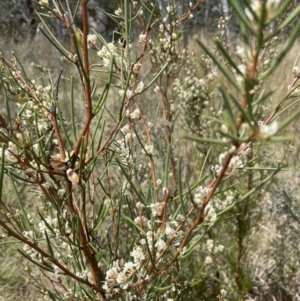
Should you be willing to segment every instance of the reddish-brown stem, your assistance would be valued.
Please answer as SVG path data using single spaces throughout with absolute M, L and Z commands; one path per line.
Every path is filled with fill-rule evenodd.
M 84 78 L 83 87 L 85 100 L 86 110 L 86 121 L 75 147 L 74 152 L 74 156 L 72 162 L 72 166 L 74 166 L 76 161 L 77 156 L 78 156 L 81 145 L 82 138 L 85 136 L 85 145 L 84 147 L 86 151 L 88 143 L 90 128 L 90 124 L 93 118 L 92 105 L 91 93 L 90 78 L 88 46 L 87 38 L 88 34 L 88 26 L 87 5 L 87 1 L 81 0 L 82 15 L 83 29 L 83 37 L 82 35 L 83 43 L 83 55 L 84 71 L 83 69 L 84 74 Z

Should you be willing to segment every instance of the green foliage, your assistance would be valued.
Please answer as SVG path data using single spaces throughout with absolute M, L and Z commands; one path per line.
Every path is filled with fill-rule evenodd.
M 265 238 L 260 232 L 263 225 L 274 222 L 268 213 L 268 200 L 280 191 L 275 185 L 289 165 L 289 136 L 284 132 L 282 137 L 277 136 L 299 117 L 297 83 L 300 77 L 300 69 L 294 65 L 287 94 L 278 96 L 272 83 L 277 69 L 296 40 L 300 25 L 297 18 L 299 7 L 292 8 L 292 1 L 246 1 L 242 7 L 239 1 L 228 1 L 240 26 L 240 41 L 233 45 L 228 41 L 226 32 L 230 18 L 220 18 L 220 29 L 211 46 L 204 40 L 195 37 L 198 49 L 183 49 L 182 27 L 203 4 L 201 0 L 182 8 L 176 1 L 165 6 L 147 1 L 119 1 L 114 14 L 104 11 L 118 29 L 110 42 L 98 32 L 90 33 L 88 24 L 89 10 L 84 0 L 71 7 L 68 2 L 42 0 L 36 3 L 38 17 L 43 25 L 42 32 L 61 57 L 61 70 L 49 68 L 47 60 L 27 66 L 14 53 L 12 60 L 1 55 L 0 73 L 1 99 L 6 109 L 0 116 L 1 167 L 0 172 L 0 225 L 3 243 L 18 242 L 19 252 L 25 258 L 28 274 L 45 300 L 233 300 L 270 299 L 275 295 L 289 297 L 296 289 L 290 282 L 297 281 L 298 253 L 290 246 L 291 262 L 277 266 L 271 271 L 268 259 L 257 260 L 257 255 L 268 255 L 268 247 L 275 243 L 271 238 L 260 245 Z M 62 43 L 47 21 L 51 17 L 60 22 L 69 34 L 69 44 Z M 286 192 L 282 193 L 287 201 L 292 219 L 299 221 L 293 210 L 297 206 Z M 275 263 L 282 255 L 282 249 L 274 247 L 272 253 Z M 276 290 L 268 280 L 269 273 L 281 286 Z M 74 25 L 78 13 L 82 18 L 82 29 Z M 137 29 L 140 33 L 138 39 L 133 36 Z M 295 98 L 293 103 L 286 105 L 290 98 Z

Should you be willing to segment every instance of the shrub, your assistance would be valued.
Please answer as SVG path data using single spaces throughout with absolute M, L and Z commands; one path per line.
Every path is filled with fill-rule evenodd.
M 241 300 L 253 297 L 263 301 L 277 295 L 286 300 L 297 293 L 297 286 L 289 283 L 298 280 L 296 253 L 291 251 L 294 268 L 277 264 L 275 272 L 269 259 L 278 260 L 277 253 L 268 258 L 268 248 L 274 241 L 262 235 L 261 226 L 267 220 L 271 225 L 273 221 L 268 214 L 268 200 L 278 192 L 276 174 L 288 165 L 288 131 L 281 137 L 275 135 L 284 129 L 299 116 L 300 110 L 295 108 L 299 98 L 287 106 L 287 100 L 296 97 L 300 70 L 295 64 L 288 92 L 274 104 L 275 88 L 271 85 L 276 70 L 296 41 L 300 27 L 297 17 L 300 7 L 292 7 L 292 1 L 245 1 L 244 7 L 234 0 L 228 1 L 239 22 L 240 38 L 233 46 L 228 42 L 226 32 L 229 18 L 222 18 L 219 23 L 220 31 L 210 48 L 205 41 L 194 37 L 200 47 L 193 50 L 182 48 L 182 26 L 204 2 L 190 3 L 187 11 L 182 12 L 177 1 L 162 7 L 149 1 L 120 2 L 114 14 L 107 14 L 118 26 L 111 43 L 96 32 L 89 32 L 87 2 L 82 0 L 73 12 L 67 2 L 41 0 L 35 4 L 45 11 L 37 14 L 43 24 L 42 31 L 61 55 L 61 70 L 54 72 L 49 61 L 37 62 L 28 67 L 14 54 L 12 61 L 1 55 L 1 92 L 6 111 L 0 117 L 1 164 L 0 177 L 1 213 L 0 226 L 5 240 L 22 243 L 19 251 L 28 261 L 27 271 L 46 300 L 200 300 Z M 47 18 L 54 18 L 63 23 L 69 35 L 69 47 L 60 43 L 47 25 Z M 79 7 L 83 26 L 81 31 L 73 22 Z M 141 31 L 137 40 L 132 35 L 132 29 Z M 269 146 L 276 141 L 278 148 Z

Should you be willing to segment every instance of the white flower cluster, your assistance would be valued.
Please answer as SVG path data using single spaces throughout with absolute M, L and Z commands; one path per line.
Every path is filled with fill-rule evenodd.
M 257 24 L 255 17 L 259 20 L 261 18 L 263 6 L 264 5 L 262 1 L 258 0 L 252 0 L 250 5 L 253 13 L 247 8 L 245 9 L 245 13 L 247 17 L 248 17 L 250 21 Z M 264 21 L 265 21 L 265 25 L 272 21 L 278 9 L 280 2 L 280 0 L 268 0 L 266 1 L 265 2 L 265 7 L 266 13 Z M 256 15 L 254 17 L 253 12 Z
M 159 230 L 158 232 L 148 231 L 146 234 L 146 239 L 147 240 L 143 239 L 140 241 L 141 245 L 146 245 L 146 243 L 147 243 L 150 250 L 152 251 L 154 246 L 156 249 L 156 254 L 154 254 L 158 257 L 160 253 L 166 246 L 166 244 L 162 237 L 163 237 L 163 232 L 162 234 Z
M 103 287 L 105 291 L 107 296 L 111 296 L 115 294 L 117 294 L 122 290 L 126 290 L 133 280 L 133 276 L 138 272 L 136 268 L 137 266 L 135 263 L 131 262 L 127 262 L 123 264 L 118 260 L 113 262 L 113 266 L 108 271 L 107 269 L 105 280 Z
M 207 249 L 209 253 L 219 253 L 217 252 L 222 253 L 224 251 L 224 247 L 223 245 L 219 245 L 215 246 L 214 241 L 212 239 L 208 239 L 206 243 L 207 245 Z
M 238 155 L 233 156 L 230 161 L 227 172 L 233 173 L 234 172 L 238 169 L 242 169 L 246 166 L 246 162 L 245 164 L 242 159 L 246 156 L 245 155 L 251 152 L 251 148 L 247 148 L 247 149 L 243 151 Z M 213 168 L 218 168 L 218 172 L 217 175 L 218 175 L 222 168 L 225 160 L 229 154 L 235 151 L 236 149 L 237 148 L 233 147 L 231 149 L 224 152 L 219 155 L 219 165 L 217 165 Z M 241 151 L 245 146 L 244 144 L 240 146 Z
M 196 192 L 194 196 L 194 201 L 197 206 L 200 207 L 202 206 L 205 199 L 207 197 L 211 190 L 211 188 L 207 187 L 200 186 L 196 188 Z
M 148 145 L 145 145 L 144 147 L 146 154 L 151 155 L 153 154 L 153 145 L 152 144 L 150 145 L 146 144 Z
M 181 63 L 183 59 L 181 48 L 181 41 L 180 30 L 178 30 L 178 12 L 174 4 L 169 4 L 166 8 L 168 13 L 163 17 L 159 26 L 159 33 L 156 40 L 150 38 L 147 42 L 150 56 L 153 67 L 158 70 L 168 62 L 169 62 L 168 68 L 166 68 L 162 74 L 167 75 L 175 74 L 181 69 Z M 145 40 L 145 36 L 141 33 L 140 40 L 142 44 Z
M 33 248 L 32 248 L 28 245 L 27 244 L 22 247 L 24 248 L 22 248 L 25 253 L 29 256 L 36 261 L 40 262 L 42 261 L 42 257 L 40 253 Z
M 205 213 L 205 217 L 204 219 L 205 223 L 214 223 L 216 221 L 217 217 L 217 215 L 215 207 L 213 205 L 213 201 L 210 201 L 205 208 L 204 215 Z
M 37 231 L 33 230 L 27 231 L 23 231 L 22 235 L 28 240 L 33 241 L 40 236 L 46 239 L 46 233 L 49 239 L 54 251 L 55 249 L 54 256 L 57 260 L 63 257 L 64 261 L 73 257 L 72 252 L 70 245 L 62 236 L 59 229 L 57 227 L 59 226 L 58 219 L 47 216 L 44 220 L 40 221 L 37 225 L 38 228 Z M 42 258 L 39 252 L 29 246 L 30 245 L 24 244 L 23 249 L 29 256 L 35 260 L 42 261 Z M 72 240 L 71 229 L 67 221 L 65 221 L 64 232 L 69 234 L 69 238 Z M 57 276 L 60 271 L 56 266 L 52 266 Z M 33 220 L 31 216 L 28 216 L 32 225 L 33 225 Z M 86 279 L 89 278 L 82 274 L 83 275 L 79 276 Z
M 182 108 L 183 110 L 185 123 L 187 123 L 188 127 L 201 136 L 206 135 L 205 131 L 209 126 L 208 121 L 200 117 L 203 110 L 209 106 L 209 102 L 212 96 L 210 89 L 213 81 L 217 75 L 212 64 L 211 60 L 204 56 L 199 60 L 196 53 L 187 51 L 185 53 L 186 58 L 184 72 L 182 78 L 176 77 L 173 84 L 173 89 L 175 97 L 174 100 L 177 105 L 177 109 Z M 200 77 L 198 72 L 200 64 L 205 70 L 205 75 Z
M 229 205 L 231 205 L 234 199 L 234 196 L 230 194 L 229 194 L 224 198 L 226 199 L 213 198 L 213 201 L 212 199 L 215 208 L 217 209 L 215 210 L 221 211 L 225 210 Z
M 112 67 L 110 66 L 112 65 L 119 70 L 123 68 L 127 70 L 128 66 L 127 57 L 127 48 L 122 48 L 121 44 L 118 48 L 113 42 L 103 45 L 103 46 L 100 51 L 97 52 L 97 54 L 103 61 L 103 65 L 108 68 Z
M 213 256 L 215 259 L 215 255 L 218 253 L 222 253 L 224 250 L 224 246 L 222 245 L 217 245 L 217 247 L 212 239 L 208 239 L 206 243 L 207 245 L 206 244 L 207 249 L 210 254 L 211 255 L 206 256 L 204 264 L 207 265 L 209 265 L 213 263 Z
M 13 163 L 17 162 L 18 152 L 19 154 L 17 147 L 13 142 L 9 141 L 8 146 L 9 147 L 4 150 L 4 161 L 8 163 Z M 2 156 L 2 147 L 0 147 L 0 159 Z
M 161 216 L 163 209 L 164 204 L 162 203 L 156 202 L 158 203 L 153 203 L 150 205 L 152 216 L 156 217 L 157 216 Z
M 141 114 L 140 109 L 136 108 L 138 109 L 136 109 L 131 113 L 130 114 L 129 110 L 127 110 L 126 115 L 127 118 L 131 120 L 136 120 L 140 119 Z
M 49 1 L 47 0 L 39 0 L 39 4 L 45 7 L 49 7 Z
M 229 164 L 229 170 L 236 170 L 238 168 L 243 168 L 244 166 L 242 161 L 240 157 L 241 156 L 233 156 Z
M 141 227 L 145 226 L 146 224 L 149 228 L 149 225 L 150 221 L 144 216 L 139 216 L 135 218 L 134 221 L 135 223 Z
M 77 276 L 83 279 L 87 280 L 92 283 L 92 275 L 90 271 L 88 270 L 85 270 L 81 271 L 80 272 L 78 271 L 76 272 L 76 276 Z
M 229 20 L 229 17 L 225 17 L 223 16 L 219 19 L 218 26 L 218 30 L 219 34 L 218 39 L 222 41 L 224 44 L 225 46 L 227 43 L 227 35 L 228 37 L 227 30 L 227 24 Z
M 136 135 L 131 133 L 131 130 L 128 124 L 124 125 L 120 130 L 124 136 L 123 138 L 118 140 L 114 142 L 115 150 L 118 152 L 120 161 L 122 165 L 128 168 L 132 168 L 134 166 L 134 162 L 132 154 L 132 148 L 135 142 Z M 134 172 L 133 168 L 131 172 Z
M 56 228 L 58 224 L 58 220 L 57 218 L 53 218 L 53 219 L 49 216 L 48 215 L 45 219 L 45 221 L 43 220 L 38 224 L 39 232 L 43 234 L 44 238 L 45 236 L 45 232 L 47 232 L 47 234 L 53 236 L 53 231 L 55 234 L 55 236 L 60 234 L 59 230 Z
M 170 239 L 176 237 L 182 233 L 182 231 L 176 231 L 176 229 L 178 226 L 178 222 L 174 220 L 170 220 L 169 222 L 166 222 L 165 227 L 165 233 L 167 237 L 168 238 Z
M 145 237 L 140 240 L 138 245 L 134 247 L 130 254 L 133 259 L 132 261 L 124 262 L 118 260 L 114 262 L 111 268 L 106 273 L 105 281 L 103 288 L 106 292 L 107 296 L 111 296 L 118 293 L 122 290 L 126 290 L 133 282 L 148 278 L 147 271 L 143 266 L 144 261 L 149 259 L 147 255 L 150 250 L 153 261 L 160 257 L 161 253 L 166 247 L 165 239 L 174 237 L 176 235 L 175 230 L 179 223 L 175 222 L 166 223 L 165 231 L 157 230 L 156 232 L 152 231 L 147 231 Z M 136 223 L 140 224 L 142 218 L 138 217 L 135 221 Z M 142 217 L 143 221 L 149 225 L 148 220 Z M 163 265 L 162 259 L 160 259 L 158 263 Z
M 97 36 L 94 34 L 90 34 L 87 36 L 88 48 L 91 48 L 91 46 L 95 46 L 97 42 Z
M 30 156 L 25 153 L 31 146 L 32 152 L 40 158 L 40 145 L 44 144 L 51 148 L 53 144 L 53 135 L 51 135 L 51 123 L 49 117 L 49 111 L 51 112 L 55 109 L 51 95 L 52 87 L 39 85 L 33 80 L 31 81 L 23 82 L 21 72 L 8 72 L 7 79 L 5 83 L 5 87 L 11 94 L 18 109 L 18 113 L 15 122 L 14 142 L 8 141 L 7 146 L 4 151 L 4 159 L 6 163 L 13 163 L 22 161 L 27 163 L 22 166 L 23 172 L 28 175 L 38 168 L 36 161 L 28 162 Z M 6 136 L 10 136 L 6 132 L 12 130 L 2 125 L 0 133 Z M 20 166 L 15 165 L 12 167 L 16 170 L 20 168 Z M 44 151 L 47 155 L 48 151 L 46 148 Z M 26 146 L 26 151 L 22 148 Z M 40 143 L 36 143 L 37 139 Z M 0 148 L 0 152 L 2 155 L 2 151 Z M 42 138 L 45 142 L 41 141 Z
M 275 121 L 267 125 L 265 124 L 260 125 L 259 127 L 259 131 L 257 137 L 262 140 L 267 139 L 273 136 L 277 133 L 278 128 L 278 124 L 277 121 Z

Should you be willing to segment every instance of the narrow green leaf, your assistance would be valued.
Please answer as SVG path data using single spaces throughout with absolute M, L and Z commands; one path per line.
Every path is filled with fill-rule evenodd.
M 18 69 L 19 67 L 22 71 L 23 76 L 26 82 L 27 82 L 29 81 L 25 70 L 23 65 L 16 55 L 17 54 L 13 53 L 13 56 L 18 63 Z
M 300 98 L 297 99 L 293 102 L 284 107 L 281 111 L 277 112 L 276 111 L 276 115 L 273 118 L 272 120 L 275 120 L 276 119 L 291 108 L 300 102 Z
M 137 224 L 130 218 L 126 216 L 123 215 L 122 218 L 127 221 L 131 224 L 137 229 L 140 230 L 138 231 L 144 235 L 146 235 L 145 231 Z
M 49 35 L 44 31 L 42 27 L 39 28 L 40 30 L 53 46 L 67 59 L 72 62 L 71 56 L 72 57 L 71 53 L 68 52 L 57 39 L 50 29 L 49 28 L 42 17 L 41 18 L 41 14 L 37 12 L 37 15 L 40 20 L 43 24 L 47 31 L 48 31 Z
M 200 40 L 196 38 L 195 40 L 196 42 L 204 51 L 212 60 L 217 66 L 222 73 L 226 78 L 233 86 L 238 91 L 242 92 L 242 90 L 240 86 L 237 83 L 236 79 L 230 74 L 228 70 L 226 70 L 222 64 L 220 62 L 205 45 Z
M 96 104 L 94 108 L 93 109 L 93 113 L 94 115 L 98 114 L 99 111 L 103 108 L 105 104 L 107 99 L 110 86 L 109 84 L 106 84 Z
M 183 157 L 179 156 L 177 167 L 177 173 L 178 191 L 178 196 L 180 201 L 182 212 L 183 210 L 183 216 L 186 216 L 186 209 L 184 205 L 183 193 L 182 184 L 181 168 L 182 158 Z
M 277 35 L 283 30 L 292 22 L 298 17 L 299 17 L 300 11 L 300 7 L 299 4 L 296 8 L 291 11 L 291 13 L 286 16 L 283 21 L 278 27 L 272 35 L 272 36 L 276 36 Z M 280 16 L 285 12 L 291 1 L 285 1 L 279 8 L 277 12 L 274 17 L 275 18 L 279 17 Z
M 251 119 L 248 115 L 247 113 L 242 107 L 240 103 L 234 96 L 231 92 L 230 95 L 231 100 L 234 102 L 234 103 L 236 107 L 239 111 L 244 121 L 245 120 L 250 126 L 251 127 L 253 127 L 253 124 Z M 251 106 L 251 104 L 248 105 Z
M 14 191 L 18 201 L 21 212 L 22 222 L 24 226 L 24 229 L 28 231 L 29 230 L 31 230 L 31 224 L 29 221 L 27 213 L 25 210 L 24 206 L 21 200 L 21 194 L 17 189 L 16 185 L 11 172 L 9 170 L 9 174 Z M 24 182 L 24 179 L 23 180 Z
M 5 151 L 5 146 L 2 142 L 1 146 L 1 150 L 0 148 L 1 153 L 0 162 L 0 207 L 3 201 L 2 197 L 3 191 L 4 172 L 4 167 Z
M 76 118 L 74 98 L 74 79 L 71 75 L 70 82 L 70 105 L 71 119 L 72 131 L 74 139 L 74 141 L 77 141 L 78 139 L 78 133 L 77 128 L 75 124 L 75 118 Z
M 230 130 L 232 131 L 234 136 L 238 135 L 237 134 L 237 130 L 235 117 L 233 114 L 233 109 L 232 109 L 229 101 L 226 94 L 222 88 L 220 86 L 219 89 L 218 89 L 222 96 L 222 99 L 224 102 L 223 114 L 225 115 L 225 119 L 228 119 L 227 125 L 228 125 Z
M 223 46 L 221 42 L 217 39 L 214 39 L 214 41 L 218 48 L 225 57 L 230 66 L 235 69 L 235 70 L 240 76 L 244 77 L 244 75 L 233 60 L 232 59 L 232 54 L 227 51 Z
M 281 131 L 283 129 L 288 126 L 291 122 L 295 121 L 300 115 L 300 109 L 295 112 L 289 117 L 287 116 L 285 120 L 280 124 L 277 130 L 277 132 Z
M 54 253 L 52 248 L 50 239 L 49 238 L 46 230 L 45 229 L 44 233 L 46 240 L 49 254 L 50 254 L 51 259 L 52 259 L 56 258 L 54 257 Z
M 41 213 L 38 213 L 40 217 L 49 231 L 54 235 L 56 235 L 55 231 L 53 229 L 49 224 L 46 219 L 45 219 Z
M 128 175 L 126 171 L 123 166 L 119 160 L 116 160 L 116 161 L 121 169 L 126 179 L 131 186 L 132 190 L 133 189 L 137 196 L 139 201 L 144 202 L 143 198 L 139 191 L 137 190 L 136 185 L 135 186 L 133 182 L 132 184 L 131 178 Z
M 167 187 L 168 187 L 169 173 L 169 166 L 170 158 L 172 150 L 172 143 L 167 145 L 167 150 L 165 158 L 165 162 L 164 175 L 164 186 Z
M 143 92 L 144 92 L 153 85 L 153 84 L 162 73 L 166 68 L 169 64 L 169 61 L 167 61 L 155 75 L 149 83 L 143 90 Z
M 263 81 L 271 75 L 279 65 L 288 52 L 290 51 L 296 39 L 298 38 L 300 30 L 300 20 L 295 27 L 289 39 L 286 43 L 284 47 L 276 58 L 276 59 L 269 69 L 267 69 L 258 79 L 258 81 Z
M 256 113 L 259 106 L 261 104 L 265 101 L 276 91 L 277 87 L 274 87 L 273 89 L 267 92 L 263 89 L 260 94 L 257 98 L 257 99 L 253 101 L 251 105 L 252 107 L 252 113 L 254 114 Z
M 237 142 L 241 142 L 245 143 L 250 142 L 246 139 L 242 139 L 244 138 L 237 136 L 239 135 L 234 135 L 230 133 L 226 133 L 220 130 L 218 130 L 218 134 L 219 132 L 222 136 L 227 138 L 233 141 Z
M 45 270 L 49 272 L 52 272 L 53 274 L 53 269 L 50 268 L 44 265 L 37 261 L 36 261 L 26 253 L 23 251 L 19 249 L 18 248 L 18 252 L 28 260 L 43 270 Z
M 240 6 L 240 2 L 236 0 L 228 0 L 228 2 L 235 11 L 237 13 L 239 22 L 243 24 L 246 28 L 252 32 L 252 34 L 256 35 L 256 32 L 253 26 L 249 20 L 247 18 L 245 14 L 245 13 Z
M 198 142 L 203 142 L 212 144 L 227 145 L 229 144 L 229 141 L 225 141 L 211 138 L 199 137 L 192 136 L 186 135 L 184 135 L 183 138 L 184 138 Z

